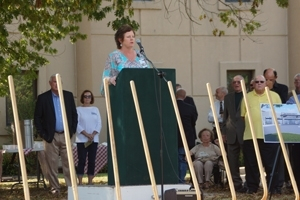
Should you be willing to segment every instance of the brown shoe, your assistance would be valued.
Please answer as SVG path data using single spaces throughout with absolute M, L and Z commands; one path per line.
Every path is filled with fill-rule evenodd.
M 199 189 L 203 188 L 203 183 L 198 183 L 199 187 Z
M 203 186 L 203 189 L 209 189 L 210 185 L 210 183 L 209 182 L 205 182 Z

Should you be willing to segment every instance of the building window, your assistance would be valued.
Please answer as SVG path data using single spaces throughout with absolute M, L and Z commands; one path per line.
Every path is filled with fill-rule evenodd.
M 132 5 L 133 8 L 137 10 L 139 9 L 144 10 L 160 10 L 164 8 L 163 3 L 162 1 L 156 0 L 133 0 Z
M 237 75 L 242 75 L 244 79 L 247 91 L 249 90 L 250 81 L 253 79 L 254 74 L 254 70 L 227 70 L 227 84 L 228 92 L 232 92 L 234 91 L 231 84 L 233 77 Z
M 250 2 L 253 0 L 225 0 L 226 3 L 230 2 L 235 3 L 239 3 L 240 1 L 245 2 Z
M 35 104 L 36 99 L 37 95 L 37 80 L 30 81 L 26 80 L 24 75 L 26 72 L 25 70 L 21 75 L 17 75 L 13 77 L 14 81 L 16 100 L 19 118 L 20 120 L 29 119 L 33 119 Z M 13 117 L 12 104 L 10 95 L 6 97 L 6 125 L 9 127 L 14 120 Z
M 241 4 L 239 0 L 219 0 L 218 3 L 218 9 L 221 10 L 229 10 L 231 9 L 230 7 L 232 7 L 237 8 L 235 9 L 246 11 L 244 10 L 249 10 L 251 9 L 253 0 L 241 0 L 242 2 Z M 260 9 L 260 5 L 257 9 L 259 10 Z M 229 7 L 228 5 L 230 5 L 231 6 Z

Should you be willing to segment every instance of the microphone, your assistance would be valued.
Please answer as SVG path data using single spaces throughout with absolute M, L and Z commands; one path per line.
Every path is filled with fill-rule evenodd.
M 140 53 L 144 53 L 144 49 L 139 38 L 138 40 L 137 38 L 136 42 L 138 45 L 140 49 Z

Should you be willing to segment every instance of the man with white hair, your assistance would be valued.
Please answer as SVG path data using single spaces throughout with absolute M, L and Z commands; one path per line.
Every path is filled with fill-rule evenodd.
M 220 125 L 220 128 L 223 122 L 224 104 L 224 100 L 225 94 L 226 96 L 228 92 L 227 88 L 222 86 L 223 87 L 218 87 L 215 92 L 216 101 L 214 103 L 218 118 L 218 121 Z M 212 110 L 211 107 L 208 113 L 208 122 L 211 123 L 212 123 L 213 128 L 212 130 L 214 134 L 214 139 L 217 139 L 217 133 L 214 119 Z
M 265 90 L 266 84 L 266 80 L 263 75 L 259 75 L 254 78 L 255 81 L 254 90 L 248 93 L 247 94 L 248 104 L 251 109 L 251 113 L 252 123 L 255 124 L 254 128 L 254 132 L 256 135 L 258 145 L 261 156 L 262 161 L 266 174 L 267 183 L 270 184 L 270 178 L 274 164 L 275 159 L 279 143 L 265 143 L 264 140 L 261 112 L 261 103 L 268 103 L 268 99 Z M 244 100 L 242 100 L 241 107 L 241 115 L 245 120 L 245 126 L 244 137 L 243 150 L 245 167 L 247 188 L 248 187 L 247 193 L 250 194 L 256 193 L 259 187 L 260 179 L 260 175 L 258 166 L 257 159 L 254 148 L 253 140 L 250 128 L 248 112 L 247 112 Z M 278 175 L 276 172 L 273 176 L 271 187 L 269 184 L 270 193 L 275 193 L 278 185 Z M 274 104 L 278 103 L 281 104 L 281 100 L 278 94 L 270 90 L 270 96 Z
M 244 121 L 240 114 L 240 108 L 241 102 L 243 98 L 243 94 L 241 84 L 241 80 L 245 80 L 241 75 L 237 75 L 232 78 L 231 84 L 234 91 L 225 96 L 224 101 L 224 112 L 223 117 L 222 136 L 223 134 L 227 145 L 227 155 L 231 174 L 234 185 L 236 191 L 241 193 L 246 192 L 246 188 L 243 186 L 243 182 L 241 178 L 240 173 L 239 167 L 240 165 L 239 160 L 240 154 L 242 150 L 244 130 L 245 126 Z
M 294 84 L 295 88 L 294 89 L 297 95 L 299 95 L 300 93 L 300 73 L 297 73 L 294 77 Z M 293 97 L 293 95 L 291 91 L 288 95 L 289 99 L 292 95 Z
M 51 89 L 39 95 L 36 104 L 34 115 L 34 121 L 37 132 L 44 141 L 45 150 L 46 166 L 48 165 L 47 169 L 50 188 L 50 193 L 56 195 L 60 194 L 60 184 L 58 178 L 58 164 L 59 156 L 61 157 L 62 165 L 63 172 L 65 180 L 67 186 L 71 186 L 71 182 L 68 158 L 66 147 L 65 133 L 63 121 L 61 111 L 60 100 L 57 83 L 56 76 L 52 75 L 49 80 L 49 84 Z M 63 97 L 65 104 L 65 109 L 69 131 L 69 137 L 71 138 L 74 133 L 76 133 L 76 130 L 78 122 L 78 116 L 73 95 L 72 92 L 67 91 L 63 90 Z

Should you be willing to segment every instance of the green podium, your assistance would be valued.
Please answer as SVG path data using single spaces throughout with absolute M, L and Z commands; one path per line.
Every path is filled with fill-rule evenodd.
M 116 81 L 116 86 L 109 85 L 112 114 L 118 164 L 120 183 L 121 186 L 128 185 L 147 185 L 151 184 L 145 156 L 136 112 L 130 85 L 132 79 L 135 83 L 136 89 L 150 154 L 154 172 L 156 183 L 161 184 L 161 178 L 162 174 L 161 166 L 163 167 L 163 184 L 178 184 L 177 129 L 177 122 L 170 94 L 167 83 L 159 77 L 154 69 L 123 69 L 119 74 Z M 110 141 L 108 131 L 108 185 L 114 185 L 114 178 L 112 162 Z M 175 69 L 158 69 L 166 73 L 165 78 L 172 83 L 175 90 Z M 163 136 L 163 161 L 161 165 L 161 131 Z

